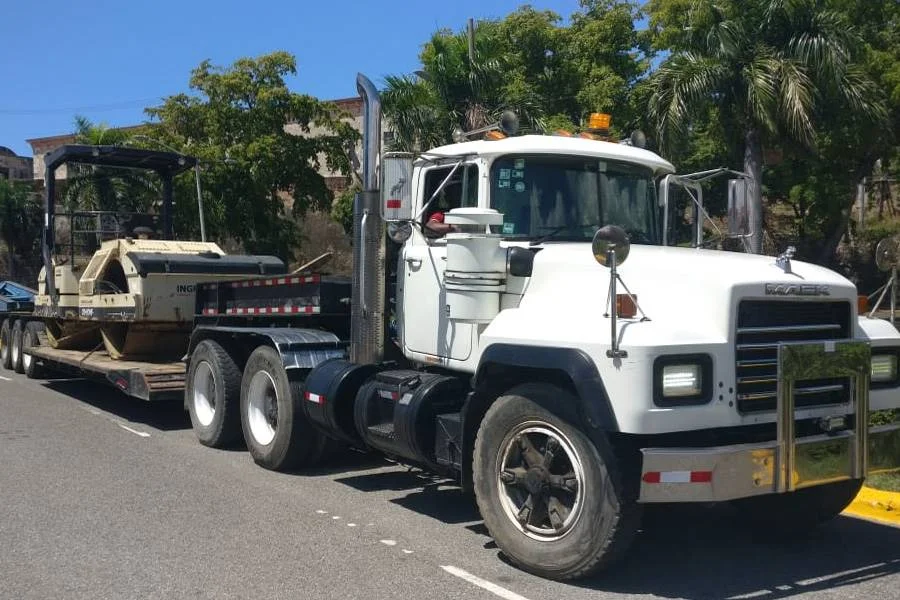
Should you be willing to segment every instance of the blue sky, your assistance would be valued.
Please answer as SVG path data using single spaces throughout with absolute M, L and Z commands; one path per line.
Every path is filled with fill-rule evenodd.
M 379 85 L 384 75 L 416 70 L 419 48 L 437 28 L 463 29 L 468 17 L 494 18 L 503 16 L 525 2 L 514 0 L 456 0 L 452 2 L 336 0 L 320 1 L 269 0 L 254 2 L 227 0 L 84 0 L 80 2 L 47 0 L 4 2 L 0 17 L 0 146 L 8 146 L 21 155 L 32 155 L 26 139 L 72 132 L 75 113 L 115 127 L 143 122 L 143 109 L 167 95 L 186 91 L 190 70 L 206 58 L 221 66 L 243 56 L 255 56 L 276 50 L 286 50 L 298 57 L 298 76 L 289 83 L 294 90 L 328 99 L 356 96 L 355 74 L 361 70 Z M 578 8 L 578 0 L 536 0 L 530 3 L 537 9 L 551 9 L 566 18 Z

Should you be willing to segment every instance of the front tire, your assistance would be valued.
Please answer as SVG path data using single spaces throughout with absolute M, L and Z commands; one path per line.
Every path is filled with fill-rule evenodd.
M 23 359 L 22 347 L 23 349 L 23 337 L 24 329 L 22 319 L 16 320 L 11 329 L 11 366 L 14 371 L 18 373 L 24 373 Z
M 477 502 L 486 526 L 499 547 L 512 562 L 523 569 L 546 578 L 568 580 L 585 576 L 607 566 L 623 554 L 632 541 L 640 522 L 640 512 L 635 500 L 627 499 L 612 450 L 604 436 L 592 442 L 579 428 L 544 407 L 574 405 L 575 397 L 560 388 L 545 384 L 524 384 L 513 389 L 492 404 L 480 425 L 475 444 L 473 465 L 474 485 Z
M 193 429 L 200 443 L 208 447 L 221 448 L 230 446 L 237 442 L 241 434 L 240 421 L 240 407 L 241 373 L 234 361 L 221 345 L 211 339 L 200 342 L 192 353 L 185 392 L 190 417 Z
M 241 384 L 241 425 L 248 449 L 256 464 L 271 470 L 283 471 L 318 464 L 337 444 L 313 427 L 303 413 L 298 386 L 289 380 L 280 356 L 272 347 L 259 346 L 250 356 L 245 367 Z

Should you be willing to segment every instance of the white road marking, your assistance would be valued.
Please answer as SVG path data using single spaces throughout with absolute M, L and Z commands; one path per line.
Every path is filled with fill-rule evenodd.
M 7 381 L 11 381 L 11 379 L 4 376 L 0 376 L 0 380 Z
M 334 520 L 338 520 L 342 518 L 339 516 L 333 516 L 332 519 Z
M 528 599 L 496 584 L 480 578 L 460 568 L 449 565 L 444 565 L 440 568 L 451 574 L 486 590 L 506 600 L 528 600 Z
M 355 523 L 347 523 L 347 526 L 350 527 L 355 527 L 358 525 Z
M 412 550 L 404 549 L 402 549 L 402 552 L 405 554 L 412 554 L 413 552 Z
M 327 511 L 320 509 L 319 509 L 315 511 L 318 515 L 319 514 L 323 515 L 328 514 Z
M 121 423 L 115 423 L 121 428 L 137 435 L 141 437 L 150 437 L 149 433 L 144 432 L 133 429 Z
M 394 546 L 398 543 L 394 540 L 390 539 L 383 539 L 379 542 L 388 546 Z

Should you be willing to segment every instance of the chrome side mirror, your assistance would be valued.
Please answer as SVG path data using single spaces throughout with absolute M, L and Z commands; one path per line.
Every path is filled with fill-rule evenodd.
M 735 236 L 746 236 L 750 234 L 749 215 L 749 206 L 747 190 L 747 180 L 742 178 L 740 179 L 730 179 L 728 182 L 728 224 L 729 234 Z
M 382 173 L 381 192 L 381 215 L 383 220 L 387 222 L 407 221 L 412 218 L 412 193 L 413 157 L 412 153 L 394 152 L 383 154 L 381 169 Z

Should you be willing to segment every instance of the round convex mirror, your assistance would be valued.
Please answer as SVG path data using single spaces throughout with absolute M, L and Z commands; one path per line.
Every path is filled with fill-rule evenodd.
M 390 239 L 397 244 L 402 244 L 412 236 L 412 224 L 407 221 L 400 221 L 398 222 L 387 222 L 387 232 Z
M 597 230 L 592 241 L 592 252 L 595 260 L 602 265 L 607 265 L 607 251 L 611 249 L 615 250 L 616 256 L 616 265 L 622 265 L 627 258 L 630 250 L 630 241 L 628 236 L 624 229 L 615 225 L 607 225 Z

